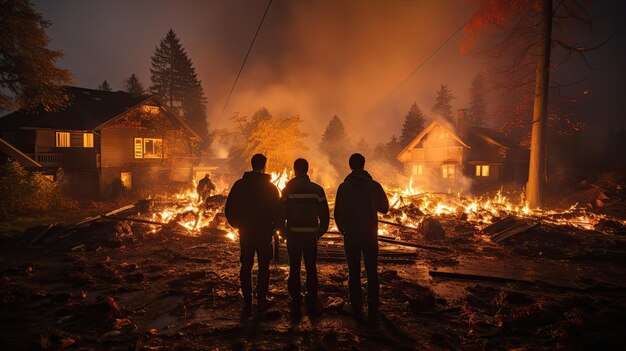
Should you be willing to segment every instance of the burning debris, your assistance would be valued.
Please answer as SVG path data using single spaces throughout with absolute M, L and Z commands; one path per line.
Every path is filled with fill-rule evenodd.
M 201 201 L 192 189 L 170 196 L 156 196 L 71 225 L 56 225 L 29 229 L 18 237 L 5 239 L 2 302 L 5 317 L 15 321 L 18 330 L 5 325 L 0 331 L 2 345 L 11 348 L 33 346 L 45 349 L 86 348 L 101 345 L 117 348 L 132 344 L 141 349 L 195 348 L 201 344 L 222 347 L 242 346 L 239 334 L 260 327 L 264 335 L 245 344 L 256 347 L 270 347 L 289 343 L 288 338 L 303 338 L 306 332 L 314 345 L 334 345 L 340 349 L 380 343 L 380 347 L 432 347 L 464 349 L 486 344 L 496 348 L 570 345 L 617 345 L 616 337 L 624 327 L 608 310 L 625 311 L 620 297 L 626 284 L 613 278 L 623 276 L 626 268 L 620 263 L 626 249 L 621 235 L 626 227 L 624 220 L 577 205 L 561 211 L 530 210 L 522 201 L 514 202 L 500 191 L 493 195 L 476 198 L 418 190 L 411 183 L 403 190 L 386 189 L 393 209 L 380 219 L 381 311 L 386 317 L 378 331 L 364 332 L 354 328 L 347 313 L 347 273 L 341 238 L 335 227 L 319 241 L 320 298 L 325 312 L 314 332 L 307 329 L 307 320 L 298 322 L 288 337 L 284 332 L 290 323 L 286 304 L 286 254 L 284 244 L 271 272 L 270 295 L 276 304 L 261 321 L 239 321 L 238 235 L 224 220 L 225 191 Z M 290 177 L 286 172 L 271 177 L 279 186 Z

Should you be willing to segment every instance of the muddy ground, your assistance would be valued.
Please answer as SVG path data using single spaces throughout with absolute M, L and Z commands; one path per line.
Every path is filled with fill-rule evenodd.
M 0 250 L 2 271 L 0 345 L 1 350 L 175 350 L 236 349 L 424 349 L 443 350 L 520 349 L 527 350 L 550 349 L 623 349 L 626 341 L 626 240 L 623 224 L 613 223 L 609 231 L 584 230 L 542 223 L 529 231 L 497 244 L 489 241 L 487 233 L 457 217 L 441 217 L 445 239 L 428 243 L 439 250 L 405 247 L 381 242 L 381 250 L 388 253 L 380 264 L 382 319 L 377 323 L 357 323 L 350 317 L 347 299 L 347 266 L 336 254 L 341 251 L 341 238 L 330 233 L 321 242 L 319 269 L 321 316 L 296 315 L 289 313 L 287 286 L 288 267 L 283 245 L 279 261 L 272 261 L 270 293 L 274 305 L 265 314 L 242 317 L 238 282 L 239 262 L 238 242 L 227 238 L 224 231 L 216 228 L 204 230 L 199 237 L 187 236 L 170 227 L 156 229 L 152 225 L 119 220 L 96 220 L 78 227 L 58 225 L 31 228 L 20 234 L 2 237 Z M 392 234 L 406 241 L 425 243 L 419 233 L 391 228 Z M 123 214 L 130 216 L 135 214 L 132 209 Z

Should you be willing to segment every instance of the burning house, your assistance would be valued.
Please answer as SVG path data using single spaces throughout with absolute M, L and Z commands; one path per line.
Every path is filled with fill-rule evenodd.
M 67 107 L 59 111 L 32 111 L 18 110 L 0 119 L 0 150 L 5 158 L 11 158 L 19 162 L 28 170 L 42 172 L 53 177 L 63 175 L 63 185 L 74 194 L 92 196 L 96 194 L 107 196 L 123 187 L 127 189 L 153 191 L 169 182 L 187 182 L 192 179 L 194 163 L 193 144 L 201 138 L 183 121 L 156 98 L 152 96 L 134 96 L 121 91 L 113 92 L 74 87 L 68 87 L 69 102 Z
M 434 120 L 408 145 L 397 155 L 397 159 L 404 164 L 405 173 L 413 178 L 416 183 L 420 183 L 420 179 L 442 184 L 455 183 L 461 175 L 473 179 L 476 185 L 510 181 L 525 182 L 527 174 L 529 154 L 527 150 L 521 149 L 499 132 L 488 128 L 467 126 L 465 115 L 467 110 L 461 108 L 458 112 L 458 117 L 456 126 L 441 120 Z

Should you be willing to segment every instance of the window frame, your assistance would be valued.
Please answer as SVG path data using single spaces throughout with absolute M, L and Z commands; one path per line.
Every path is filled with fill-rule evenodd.
M 450 179 L 455 177 L 456 172 L 455 168 L 456 168 L 454 164 L 443 164 L 442 167 L 442 175 L 443 179 Z M 452 170 L 452 172 L 449 171 Z
M 83 134 L 83 148 L 93 148 L 94 146 L 94 133 L 90 133 L 86 132 L 84 133 Z
M 67 148 L 71 147 L 71 134 L 70 132 L 66 132 L 56 131 L 55 136 L 55 141 L 56 139 L 55 146 L 58 148 Z
M 476 165 L 476 169 L 475 176 L 478 177 L 485 177 L 485 178 L 490 176 L 490 165 L 488 164 L 478 164 Z
M 155 138 L 147 137 L 149 138 L 139 137 L 135 137 L 133 140 L 133 145 L 134 159 L 162 159 L 164 154 L 163 145 L 163 138 Z M 149 154 L 148 151 L 147 144 L 147 143 L 153 142 L 152 150 Z M 156 148 L 160 143 L 160 149 Z

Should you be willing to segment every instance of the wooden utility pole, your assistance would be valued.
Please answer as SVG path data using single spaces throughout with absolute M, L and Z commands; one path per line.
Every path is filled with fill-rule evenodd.
M 546 150 L 545 145 L 545 128 L 547 116 L 548 104 L 549 75 L 552 38 L 552 28 L 553 0 L 537 0 L 541 2 L 542 22 L 540 27 L 542 38 L 538 51 L 538 56 L 536 70 L 536 79 L 531 139 L 529 173 L 527 187 L 526 191 L 527 199 L 531 208 L 536 208 L 542 205 L 545 180 L 545 168 L 546 170 L 545 154 Z

